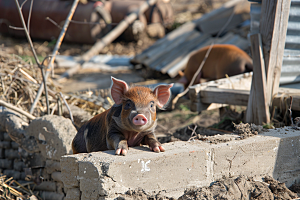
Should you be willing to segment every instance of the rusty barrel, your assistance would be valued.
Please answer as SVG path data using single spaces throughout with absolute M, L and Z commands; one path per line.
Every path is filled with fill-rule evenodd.
M 94 43 L 98 37 L 99 39 L 111 29 L 110 25 L 111 21 L 110 13 L 105 10 L 103 3 L 99 2 L 88 2 L 84 4 L 79 3 L 71 20 L 83 22 L 89 22 L 89 24 L 71 22 L 66 33 L 64 41 L 80 43 Z M 35 0 L 33 3 L 32 13 L 30 23 L 30 34 L 32 38 L 38 39 L 49 40 L 58 38 L 61 30 L 59 27 L 63 27 L 66 18 L 71 8 L 73 1 L 47 0 Z M 21 21 L 17 9 L 15 2 L 12 0 L 0 0 L 0 33 L 7 33 L 14 36 L 25 37 L 25 34 L 23 30 L 17 30 L 9 28 L 9 26 L 22 27 Z M 28 16 L 30 5 L 30 1 L 26 1 L 22 9 L 24 17 L 27 25 Z M 47 18 L 51 19 L 57 23 L 57 25 L 50 22 Z M 24 1 L 19 1 L 20 4 Z
M 80 43 L 93 43 L 105 35 L 129 14 L 140 7 L 146 0 L 111 0 L 109 1 L 89 1 L 85 4 L 79 3 L 76 9 L 71 23 L 68 28 L 64 41 Z M 33 3 L 32 13 L 30 23 L 30 34 L 32 38 L 38 39 L 49 40 L 58 38 L 59 34 L 61 30 L 58 26 L 62 27 L 71 7 L 73 0 L 35 0 Z M 0 32 L 21 37 L 25 37 L 25 34 L 23 30 L 17 30 L 9 28 L 9 26 L 20 27 L 22 26 L 20 18 L 14 0 L 0 0 Z M 140 15 L 139 19 L 146 28 L 148 24 L 155 23 L 159 23 L 165 26 L 173 22 L 173 11 L 169 2 L 164 2 L 167 0 L 159 0 L 155 5 L 150 7 L 145 13 Z M 22 9 L 25 21 L 27 22 L 30 5 L 30 1 L 27 1 L 24 5 Z M 49 18 L 57 23 L 56 25 L 46 19 Z M 19 0 L 20 5 L 24 0 Z

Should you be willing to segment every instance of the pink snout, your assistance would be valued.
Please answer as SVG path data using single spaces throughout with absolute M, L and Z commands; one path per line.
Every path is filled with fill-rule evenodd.
M 147 124 L 147 120 L 148 121 L 146 117 L 142 114 L 139 114 L 135 116 L 132 121 L 134 125 L 143 125 Z

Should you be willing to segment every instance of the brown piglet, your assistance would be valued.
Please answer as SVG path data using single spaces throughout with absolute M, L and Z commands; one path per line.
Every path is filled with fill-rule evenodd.
M 208 57 L 202 69 L 194 81 L 193 85 L 208 81 L 214 80 L 222 78 L 225 78 L 225 74 L 231 76 L 254 70 L 253 69 L 252 60 L 247 53 L 242 50 L 234 45 L 226 44 L 215 44 L 212 48 Z M 201 63 L 205 56 L 209 46 L 206 46 L 195 52 L 191 55 L 184 71 L 184 76 L 177 82 L 183 83 L 187 87 L 191 81 L 194 75 L 200 66 Z
M 126 82 L 112 77 L 113 83 L 111 89 L 111 95 L 115 103 L 111 108 L 95 116 L 83 125 L 78 131 L 72 142 L 73 154 L 110 150 L 115 150 L 115 155 L 126 155 L 128 151 L 128 147 L 138 146 L 142 144 L 148 145 L 153 152 L 163 152 L 165 150 L 155 137 L 154 130 L 157 124 L 156 115 L 156 106 L 162 108 L 167 104 L 171 94 L 170 89 L 174 84 L 164 85 L 159 85 L 152 90 L 146 87 L 138 86 L 129 87 Z

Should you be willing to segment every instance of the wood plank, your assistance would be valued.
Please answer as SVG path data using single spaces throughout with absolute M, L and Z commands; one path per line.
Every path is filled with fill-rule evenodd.
M 220 88 L 208 87 L 204 89 L 203 89 L 200 93 L 201 102 L 207 104 L 213 103 L 226 104 L 236 105 L 247 106 L 249 95 L 249 90 L 242 90 L 228 89 Z
M 248 90 L 240 90 L 221 88 L 210 87 L 206 87 L 199 92 L 199 98 L 197 103 L 195 102 L 194 101 L 192 106 L 206 108 L 202 110 L 206 110 L 208 110 L 223 107 L 225 105 L 236 105 L 247 106 L 249 97 L 250 95 L 250 91 Z M 289 97 L 291 96 L 293 97 L 292 110 L 299 111 L 300 111 L 300 89 L 294 89 L 290 90 L 286 88 L 279 88 L 279 93 L 274 98 L 272 104 L 272 106 L 280 107 L 280 105 L 283 100 L 282 95 L 283 95 L 288 98 L 286 102 L 289 102 Z M 290 91 L 292 93 L 287 93 Z M 197 110 L 197 111 L 201 111 L 201 110 Z
M 281 69 L 283 57 L 286 36 L 290 5 L 292 0 L 277 0 L 275 1 L 262 1 L 261 13 L 260 22 L 260 31 L 262 39 L 263 49 L 265 61 L 266 70 L 267 78 L 267 99 L 268 103 L 270 103 L 272 96 L 278 92 L 280 75 L 281 75 Z
M 246 122 L 250 123 L 254 123 L 258 125 L 265 123 L 269 123 L 270 121 L 269 104 L 267 100 L 266 93 L 266 78 L 264 61 L 263 54 L 261 38 L 260 34 L 254 34 L 250 36 L 251 46 L 251 50 L 253 62 L 253 76 L 251 90 L 247 108 L 246 117 Z
M 248 72 L 250 73 L 246 73 L 234 76 L 227 78 L 220 79 L 203 83 L 192 86 L 189 89 L 189 96 L 191 103 L 191 111 L 198 112 L 202 112 L 200 111 L 210 109 L 222 107 L 224 106 L 220 104 L 211 104 L 202 103 L 200 99 L 200 92 L 206 88 L 211 87 L 229 89 L 247 90 L 250 91 L 252 76 L 252 72 Z M 213 103 L 215 102 L 210 102 Z

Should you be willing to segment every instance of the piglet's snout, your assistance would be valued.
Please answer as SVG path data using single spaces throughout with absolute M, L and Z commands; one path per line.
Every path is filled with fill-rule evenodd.
M 139 114 L 135 116 L 132 121 L 134 125 L 143 125 L 147 124 L 148 121 L 146 117 L 142 114 Z

